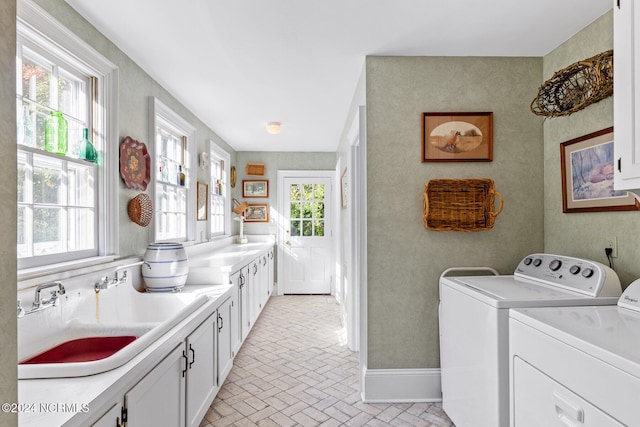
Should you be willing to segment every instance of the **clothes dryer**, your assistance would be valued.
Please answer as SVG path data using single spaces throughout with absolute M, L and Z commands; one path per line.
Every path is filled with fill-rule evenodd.
M 640 414 L 638 410 L 640 395 L 640 281 L 636 281 L 627 288 L 615 306 L 557 307 L 516 309 L 510 312 L 511 412 L 511 427 L 559 426 L 609 427 L 618 426 L 640 426 Z

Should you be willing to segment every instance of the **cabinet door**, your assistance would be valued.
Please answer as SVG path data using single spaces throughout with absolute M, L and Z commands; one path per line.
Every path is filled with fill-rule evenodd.
M 186 355 L 184 343 L 181 343 L 148 374 L 125 395 L 125 402 L 127 410 L 127 426 L 165 426 L 180 427 L 185 425 L 185 391 Z
M 624 426 L 588 402 L 516 356 L 514 359 L 512 423 L 513 427 L 565 427 L 569 426 L 594 427 L 620 427 Z
M 222 386 L 223 383 L 230 371 L 232 366 L 231 327 L 232 298 L 228 298 L 218 309 L 217 319 L 218 343 L 218 387 Z
M 250 311 L 250 322 L 252 326 L 254 324 L 259 314 L 260 308 L 259 279 L 258 273 L 259 271 L 259 260 L 257 259 L 250 264 L 249 280 L 248 283 L 249 289 L 248 291 L 250 295 L 249 297 Z
M 640 131 L 640 108 L 635 108 L 635 104 L 640 101 L 640 32 L 635 30 L 635 23 L 640 21 L 640 7 L 636 8 L 633 0 L 614 0 L 614 93 L 614 185 L 616 189 L 623 190 L 640 189 Z
M 239 320 L 239 330 L 241 341 L 243 343 L 248 334 L 251 327 L 250 312 L 250 305 L 249 300 L 248 285 L 249 267 L 245 267 L 240 271 L 239 282 L 239 296 L 238 300 Z
M 122 403 L 116 403 L 99 419 L 94 423 L 90 425 L 93 427 L 111 427 L 124 425 L 121 420 L 122 410 Z
M 272 248 L 269 252 L 268 261 L 269 259 L 268 270 L 268 290 L 269 296 L 272 296 L 274 291 L 275 291 L 274 287 L 275 279 L 275 252 Z
M 187 427 L 198 426 L 206 413 L 217 392 L 215 337 L 216 314 L 214 313 L 197 328 L 186 340 L 186 349 L 188 361 L 188 369 L 186 377 L 186 395 Z
M 240 326 L 240 316 L 238 303 L 240 295 L 239 289 L 237 289 L 236 292 L 232 292 L 231 301 L 229 324 L 231 340 L 231 356 L 233 359 L 239 350 L 241 345 Z

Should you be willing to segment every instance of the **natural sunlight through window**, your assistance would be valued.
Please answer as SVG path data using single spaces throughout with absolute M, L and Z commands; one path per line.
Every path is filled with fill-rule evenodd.
M 210 148 L 209 157 L 210 165 L 209 201 L 210 199 L 209 215 L 211 223 L 210 231 L 211 237 L 229 235 L 230 233 L 230 223 L 229 219 L 231 214 L 230 199 L 229 177 L 230 173 L 230 157 L 228 153 L 212 141 L 210 141 Z
M 106 147 L 105 138 L 113 136 L 115 120 L 110 104 L 117 100 L 117 92 L 113 90 L 118 69 L 59 26 L 48 26 L 48 36 L 33 30 L 45 18 L 41 13 L 32 11 L 27 4 L 22 12 L 29 17 L 29 22 L 19 15 L 17 24 L 16 91 L 17 112 L 16 125 L 18 187 L 17 192 L 18 211 L 17 238 L 18 265 L 20 269 L 38 267 L 116 253 L 117 226 L 99 220 L 110 220 L 115 214 L 116 209 L 103 202 L 113 197 L 113 189 L 108 185 L 109 175 L 105 168 L 112 166 L 114 150 Z M 64 40 L 64 45 L 56 40 Z
M 154 233 L 155 241 L 183 241 L 193 240 L 195 217 L 194 209 L 195 205 L 195 172 L 192 167 L 195 163 L 193 156 L 195 149 L 195 129 L 158 100 L 153 97 L 152 102 L 154 129 L 154 156 L 156 165 L 155 174 Z

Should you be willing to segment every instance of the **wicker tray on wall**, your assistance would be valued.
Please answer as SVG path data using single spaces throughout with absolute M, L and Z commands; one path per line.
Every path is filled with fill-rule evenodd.
M 425 185 L 424 194 L 424 208 L 423 219 L 424 225 L 428 230 L 439 231 L 477 231 L 491 229 L 494 225 L 495 219 L 503 209 L 503 199 L 501 194 L 496 191 L 493 180 L 486 178 L 475 178 L 473 179 L 437 179 L 431 180 Z M 496 196 L 500 201 L 498 209 L 494 210 Z

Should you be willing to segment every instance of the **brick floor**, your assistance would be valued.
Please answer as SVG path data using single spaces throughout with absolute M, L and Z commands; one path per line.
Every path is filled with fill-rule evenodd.
M 333 298 L 326 296 L 278 296 L 270 299 L 234 361 L 234 365 L 226 381 L 199 427 L 238 426 L 304 426 L 407 426 L 454 427 L 438 403 L 367 404 L 360 401 L 358 353 L 351 352 L 346 345 L 345 332 L 340 323 L 338 306 Z

